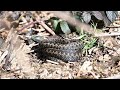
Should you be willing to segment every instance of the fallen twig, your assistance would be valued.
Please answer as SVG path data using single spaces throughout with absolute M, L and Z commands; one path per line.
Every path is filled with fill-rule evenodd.
M 118 32 L 113 32 L 111 33 L 95 33 L 95 37 L 99 37 L 110 36 L 115 36 L 120 35 L 120 33 Z
M 31 22 L 20 29 L 19 32 L 20 32 L 26 28 L 27 28 L 31 25 L 37 23 L 38 23 L 44 27 L 47 31 L 53 35 L 55 35 L 54 31 L 49 28 L 43 21 L 39 20 Z
M 0 58 L 0 62 L 2 63 L 3 59 L 7 56 L 8 52 L 8 50 L 6 50 L 2 55 Z
M 48 60 L 46 60 L 47 62 L 55 64 L 59 64 L 59 63 L 54 61 Z
M 120 26 L 108 26 L 105 28 L 120 28 Z
M 24 30 L 24 29 L 29 27 L 31 25 L 37 23 L 37 21 L 32 21 L 34 22 L 31 22 L 26 25 L 19 30 L 20 31 Z
M 50 33 L 53 35 L 55 35 L 54 31 L 49 28 L 43 21 L 38 21 L 39 23 L 40 24 Z
M 120 79 L 120 75 L 114 75 L 116 76 L 112 76 L 107 78 L 100 78 L 103 79 Z

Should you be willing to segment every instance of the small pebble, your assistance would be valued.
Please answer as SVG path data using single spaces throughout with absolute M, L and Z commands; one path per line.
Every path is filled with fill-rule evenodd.
M 104 57 L 104 61 L 109 61 L 111 58 L 109 54 L 105 54 Z
M 120 47 L 116 52 L 119 54 L 120 54 Z
M 101 55 L 98 59 L 101 61 L 105 60 L 104 59 L 103 55 L 102 57 Z
M 113 44 L 111 40 L 109 40 L 105 42 L 104 46 L 109 48 L 113 48 Z
M 94 48 L 93 51 L 94 52 L 96 53 L 99 49 L 100 48 Z

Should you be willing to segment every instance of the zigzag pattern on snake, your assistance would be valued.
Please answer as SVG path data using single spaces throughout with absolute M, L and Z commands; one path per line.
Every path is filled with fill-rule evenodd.
M 71 61 L 76 61 L 81 59 L 81 55 L 82 47 L 83 47 L 79 40 L 73 39 L 69 39 L 71 40 L 67 39 L 57 36 L 53 36 L 49 37 L 47 39 L 35 38 L 36 37 L 32 38 L 35 42 L 39 42 L 39 47 L 40 53 L 42 58 L 53 60 L 55 61 L 56 60 Z

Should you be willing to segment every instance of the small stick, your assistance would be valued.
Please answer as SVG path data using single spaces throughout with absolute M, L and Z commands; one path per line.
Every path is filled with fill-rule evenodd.
M 120 26 L 108 26 L 105 28 L 120 28 Z
M 19 30 L 20 31 L 21 31 L 33 24 L 37 23 L 37 21 L 32 21 L 34 22 L 31 22 L 26 25 Z
M 50 60 L 46 60 L 47 62 L 55 64 L 59 64 L 60 63 L 56 62 Z
M 112 76 L 107 78 L 100 78 L 103 79 L 120 79 L 120 75 L 114 75 L 116 76 Z
M 118 32 L 114 32 L 112 33 L 95 33 L 95 36 L 98 37 L 111 36 L 115 36 L 120 35 L 120 33 Z
M 52 30 L 42 21 L 39 22 L 38 20 L 39 24 L 40 24 L 50 33 L 53 35 L 57 35 L 52 31 L 54 30 Z
M 26 25 L 18 31 L 21 31 L 33 24 L 37 23 L 37 22 L 43 26 L 47 31 L 53 35 L 57 35 L 53 32 L 54 31 L 50 29 L 44 22 L 40 20 L 39 22 L 38 20 L 36 21 L 30 22 L 30 23 Z
M 0 58 L 0 62 L 2 62 L 3 59 L 7 56 L 8 52 L 8 50 L 6 50 L 2 55 Z

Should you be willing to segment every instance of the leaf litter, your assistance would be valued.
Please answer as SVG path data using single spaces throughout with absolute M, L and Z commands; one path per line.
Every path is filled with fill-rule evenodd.
M 111 76 L 118 75 L 120 72 L 120 58 L 119 60 L 120 49 L 119 36 L 111 37 L 106 37 L 100 38 L 98 42 L 99 44 L 103 43 L 103 46 L 97 45 L 99 46 L 92 46 L 92 48 L 88 50 L 88 54 L 83 55 L 83 56 L 80 62 L 72 62 L 66 63 L 61 61 L 57 62 L 48 60 L 44 62 L 39 59 L 36 55 L 31 48 L 36 45 L 36 44 L 29 39 L 33 35 L 47 36 L 46 37 L 50 36 L 50 34 L 54 35 L 53 28 L 49 22 L 46 23 L 45 21 L 50 19 L 50 18 L 54 16 L 54 14 L 52 14 L 46 11 L 5 11 L 0 15 L 2 19 L 0 21 L 1 25 L 0 32 L 1 38 L 0 42 L 3 38 L 4 42 L 0 44 L 3 46 L 0 49 L 0 78 L 3 79 L 54 79 L 93 79 L 108 78 Z M 11 28 L 9 30 L 8 26 L 9 27 Z M 17 31 L 18 32 L 20 33 L 18 35 Z M 40 20 L 42 20 L 42 24 L 41 22 Z M 111 33 L 111 29 L 109 29 L 110 31 Z M 6 29 L 1 29 L 4 28 Z

